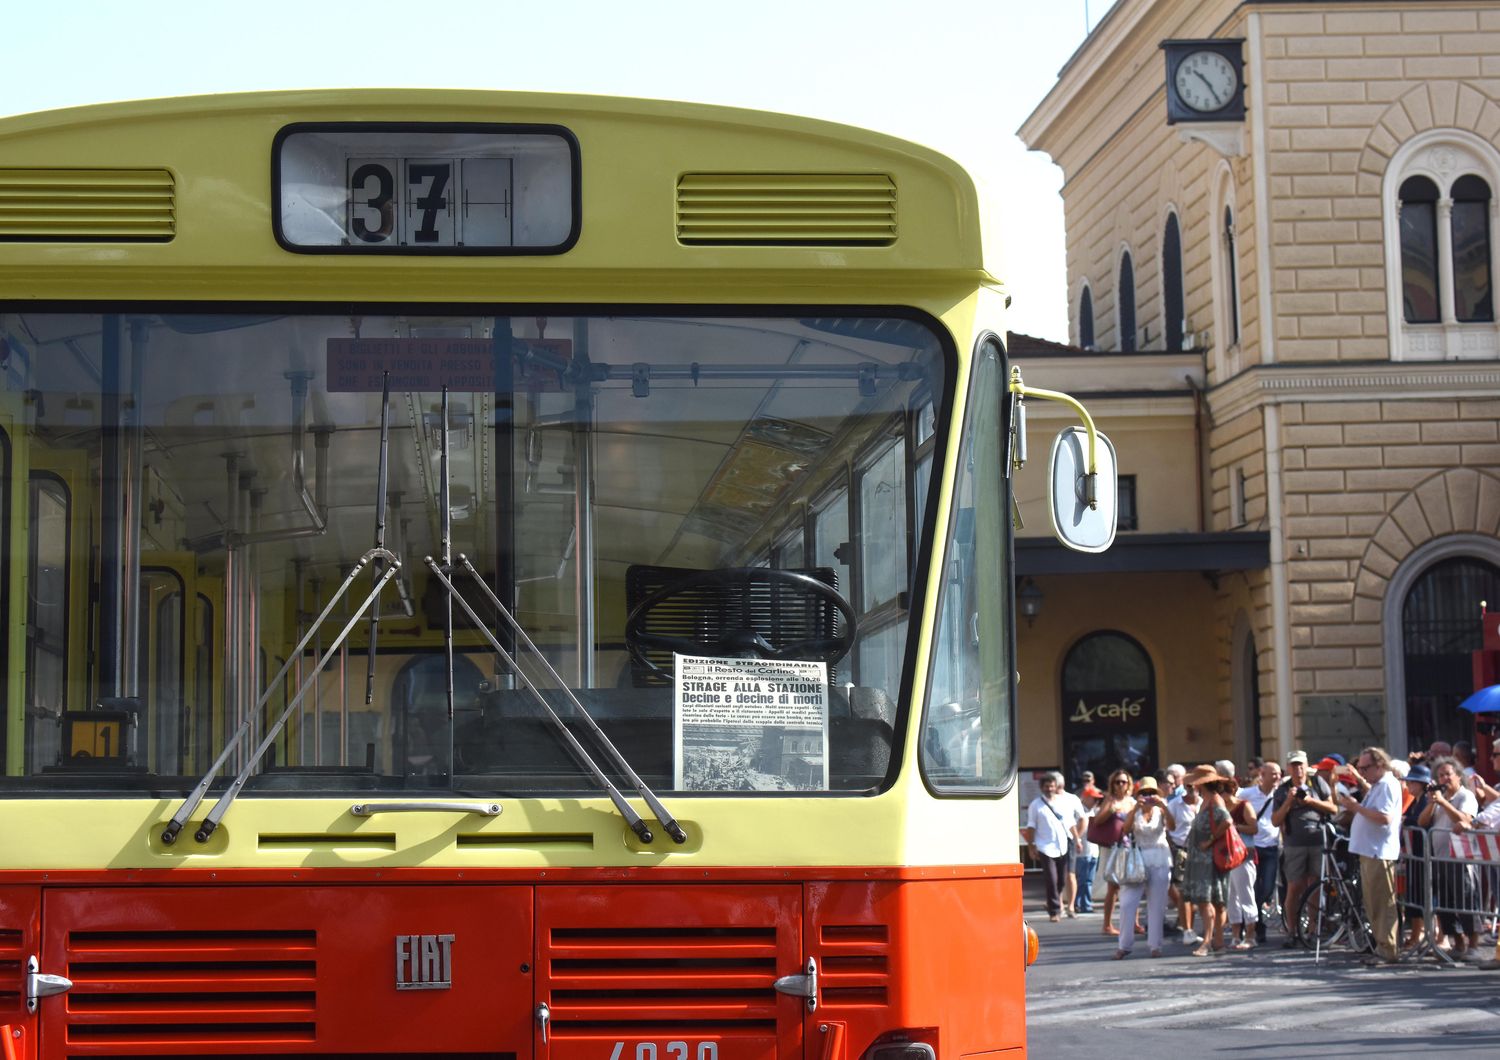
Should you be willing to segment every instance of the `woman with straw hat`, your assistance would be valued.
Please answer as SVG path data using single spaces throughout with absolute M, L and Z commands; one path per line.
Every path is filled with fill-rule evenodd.
M 1201 957 L 1210 953 L 1221 954 L 1226 950 L 1223 935 L 1226 922 L 1226 904 L 1228 896 L 1228 874 L 1218 870 L 1213 859 L 1213 845 L 1232 825 L 1232 818 L 1226 804 L 1226 794 L 1236 787 L 1235 781 L 1222 775 L 1211 764 L 1195 767 L 1188 775 L 1184 783 L 1200 788 L 1203 804 L 1188 834 L 1186 866 L 1182 891 L 1185 900 L 1197 905 L 1202 926 L 1202 942 L 1191 954 Z

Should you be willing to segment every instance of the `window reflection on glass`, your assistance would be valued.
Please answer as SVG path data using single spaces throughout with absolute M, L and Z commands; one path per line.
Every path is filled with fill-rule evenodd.
M 862 610 L 871 610 L 894 600 L 907 585 L 906 532 L 907 518 L 905 453 L 902 444 L 893 442 L 863 470 L 859 478 L 861 539 L 860 544 Z
M 1437 235 L 1436 212 L 1438 189 L 1433 182 L 1423 177 L 1411 177 L 1403 183 L 1400 190 L 1400 220 L 1404 318 L 1407 323 L 1434 323 L 1441 320 L 1437 262 Z
M 838 589 L 847 596 L 851 593 L 850 569 L 846 559 L 848 553 L 845 547 L 849 539 L 849 498 L 847 490 L 841 489 L 824 502 L 823 506 L 815 513 L 813 528 L 814 548 L 813 565 L 819 567 L 831 567 L 836 571 Z
M 782 569 L 800 569 L 804 567 L 805 559 L 805 545 L 803 529 L 800 522 L 780 540 L 774 553 L 775 566 Z
M 70 498 L 66 485 L 46 473 L 33 473 L 30 485 L 31 514 L 27 611 L 28 633 L 26 688 L 27 723 L 29 731 L 30 767 L 34 772 L 56 765 L 60 754 L 62 714 L 67 708 L 67 638 L 70 507 Z
M 905 617 L 880 629 L 861 633 L 860 642 L 857 648 L 857 679 L 860 686 L 896 689 L 899 685 L 906 639 L 907 623 Z
M 955 513 L 940 599 L 940 611 L 921 746 L 922 770 L 937 790 L 996 789 L 1011 775 L 1014 751 L 1011 692 L 1008 563 L 1010 522 L 1006 508 L 1003 415 L 1004 370 L 998 346 L 990 341 L 980 348 L 959 459 L 960 475 L 954 494 Z
M 1475 175 L 1466 175 L 1455 182 L 1452 189 L 1452 232 L 1454 267 L 1455 318 L 1461 322 L 1488 322 L 1494 319 L 1490 265 L 1489 201 L 1491 192 L 1485 181 Z

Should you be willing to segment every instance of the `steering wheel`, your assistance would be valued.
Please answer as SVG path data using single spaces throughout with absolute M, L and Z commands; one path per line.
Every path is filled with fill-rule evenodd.
M 632 659 L 650 673 L 670 679 L 675 675 L 646 656 L 647 649 L 687 654 L 835 662 L 843 658 L 853 646 L 858 626 L 852 604 L 834 588 L 816 577 L 791 570 L 755 567 L 712 569 L 686 575 L 651 593 L 634 608 L 626 620 L 625 637 Z M 747 605 L 741 609 L 741 622 L 749 611 L 750 596 L 756 583 L 786 587 L 807 601 L 830 604 L 841 614 L 840 634 L 805 638 L 775 646 L 750 625 L 726 631 L 715 640 L 648 632 L 646 623 L 654 609 L 701 588 L 741 589 Z M 786 606 L 798 607 L 804 600 L 792 599 Z

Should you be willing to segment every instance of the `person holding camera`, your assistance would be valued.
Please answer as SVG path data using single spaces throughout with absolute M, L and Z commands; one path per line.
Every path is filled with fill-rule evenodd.
M 1139 906 L 1144 896 L 1147 907 L 1147 939 L 1151 957 L 1160 957 L 1172 859 L 1167 836 L 1174 823 L 1154 777 L 1146 776 L 1140 781 L 1134 806 L 1126 815 L 1125 828 L 1147 871 L 1144 883 L 1122 884 L 1120 891 L 1120 936 L 1114 959 L 1122 959 L 1129 955 L 1133 947 Z
M 1287 887 L 1283 908 L 1285 930 L 1288 937 L 1282 948 L 1297 946 L 1291 918 L 1299 907 L 1304 893 L 1315 884 L 1320 875 L 1325 828 L 1338 812 L 1330 785 L 1321 777 L 1309 772 L 1309 757 L 1304 750 L 1294 750 L 1287 760 L 1287 779 L 1276 789 L 1271 816 L 1271 824 L 1282 832 L 1284 839 L 1281 863 Z
M 1438 912 L 1439 924 L 1446 937 L 1451 940 L 1451 953 L 1457 960 L 1478 959 L 1479 933 L 1475 915 L 1471 912 L 1455 912 L 1451 910 L 1472 910 L 1477 908 L 1477 882 L 1472 866 L 1451 861 L 1452 853 L 1451 836 L 1460 825 L 1468 826 L 1479 811 L 1478 802 L 1473 792 L 1464 786 L 1463 765 L 1450 755 L 1428 760 L 1434 781 L 1427 788 L 1429 804 L 1419 816 L 1419 825 L 1429 829 L 1432 856 L 1436 859 L 1433 863 L 1434 906 L 1447 908 Z

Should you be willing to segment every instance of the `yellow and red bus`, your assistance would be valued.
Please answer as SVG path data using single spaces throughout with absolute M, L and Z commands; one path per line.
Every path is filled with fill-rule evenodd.
M 598 98 L 473 92 L 316 91 L 116 104 L 0 119 L 0 758 L 0 1035 L 8 1057 L 419 1056 L 570 1060 L 946 1060 L 1024 1051 L 1025 939 L 1016 848 L 1010 472 L 1024 441 L 1001 338 L 1004 294 L 982 267 L 975 190 L 959 166 L 916 145 L 827 123 L 718 108 Z M 1091 441 L 1062 444 L 1060 483 Z

